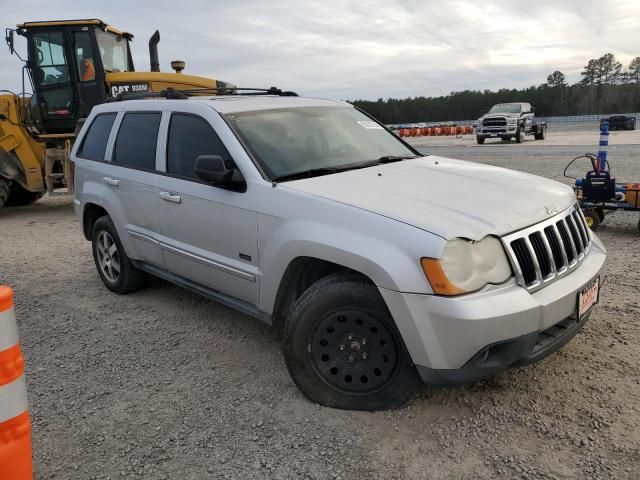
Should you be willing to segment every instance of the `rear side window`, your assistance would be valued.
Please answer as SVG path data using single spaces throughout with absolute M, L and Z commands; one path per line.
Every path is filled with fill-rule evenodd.
M 84 138 L 82 146 L 78 155 L 83 158 L 93 160 L 97 160 L 101 161 L 105 160 L 105 155 L 107 143 L 111 129 L 116 117 L 115 113 L 97 115 Z
M 154 170 L 155 166 L 156 146 L 157 142 L 158 130 L 161 118 L 161 113 L 127 113 L 124 117 L 121 123 L 115 145 L 113 158 L 113 162 L 139 169 Z
M 194 169 L 196 158 L 201 155 L 220 155 L 226 162 L 231 158 L 224 145 L 216 133 L 207 121 L 200 117 L 182 114 L 172 114 L 170 122 L 167 149 L 167 172 L 176 175 L 195 178 Z

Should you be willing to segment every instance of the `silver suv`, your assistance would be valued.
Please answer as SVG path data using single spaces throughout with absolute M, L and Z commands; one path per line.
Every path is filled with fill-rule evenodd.
M 282 332 L 285 363 L 296 384 L 313 402 L 340 408 L 371 410 L 401 406 L 421 382 L 445 384 L 465 383 L 486 377 L 509 367 L 536 361 L 561 347 L 580 330 L 598 299 L 599 272 L 605 260 L 605 248 L 587 228 L 571 188 L 540 177 L 494 167 L 421 154 L 348 103 L 292 96 L 235 95 L 181 99 L 152 98 L 114 102 L 94 107 L 72 151 L 76 178 L 75 207 L 87 239 L 91 241 L 97 270 L 107 288 L 120 294 L 143 288 L 147 274 L 158 276 L 274 325 Z

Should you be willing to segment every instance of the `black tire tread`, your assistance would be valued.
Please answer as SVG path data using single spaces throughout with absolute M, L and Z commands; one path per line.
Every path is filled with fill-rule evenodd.
M 6 201 L 5 206 L 25 206 L 35 202 L 42 197 L 44 192 L 32 192 L 23 188 L 23 187 L 16 183 L 12 187 L 8 198 Z
M 292 378 L 298 387 L 311 401 L 335 408 L 370 411 L 401 407 L 409 401 L 416 389 L 422 382 L 410 358 L 405 346 L 385 303 L 376 287 L 358 274 L 337 273 L 326 276 L 310 286 L 299 298 L 291 310 L 283 325 L 283 351 L 286 365 Z M 316 392 L 308 392 L 299 380 L 295 364 L 293 345 L 287 340 L 292 337 L 294 329 L 300 320 L 301 313 L 312 304 L 316 302 L 322 302 L 329 294 L 348 292 L 353 295 L 365 295 L 369 303 L 375 307 L 382 308 L 389 318 L 390 326 L 395 332 L 402 347 L 405 357 L 410 364 L 404 367 L 410 370 L 404 372 L 408 376 L 406 388 L 393 390 L 394 397 L 389 398 L 369 399 L 366 404 L 361 397 L 341 398 L 336 394 L 324 398 Z M 318 387 L 324 386 L 318 378 Z M 399 377 L 403 372 L 398 372 Z
M 6 205 L 8 199 L 10 194 L 10 185 L 9 181 L 5 180 L 6 179 L 0 177 L 0 208 L 1 208 Z

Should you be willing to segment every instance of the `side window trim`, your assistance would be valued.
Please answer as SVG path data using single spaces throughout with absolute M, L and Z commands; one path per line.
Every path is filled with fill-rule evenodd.
M 156 149 L 156 172 L 164 174 L 167 172 L 167 154 L 168 132 L 171 116 L 175 112 L 169 111 L 163 111 L 158 134 L 158 141 Z
M 115 142 L 125 113 L 124 111 L 119 111 L 115 120 L 107 143 L 107 147 L 105 155 L 105 161 L 112 162 L 112 158 L 114 150 Z

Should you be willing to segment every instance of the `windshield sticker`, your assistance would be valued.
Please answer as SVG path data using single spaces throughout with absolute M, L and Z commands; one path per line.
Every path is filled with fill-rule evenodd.
M 368 129 L 383 129 L 383 127 L 375 122 L 371 121 L 358 121 L 357 123 L 361 125 L 363 128 Z

